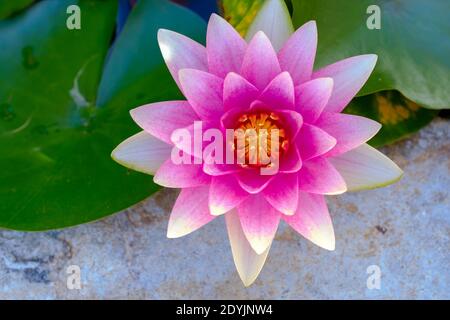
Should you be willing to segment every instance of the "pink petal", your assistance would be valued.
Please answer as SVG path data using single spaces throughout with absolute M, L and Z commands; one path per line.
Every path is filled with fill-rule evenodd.
M 268 85 L 264 90 L 259 98 L 259 100 L 271 107 L 272 110 L 281 109 L 294 109 L 294 86 L 291 77 L 288 72 L 283 72 L 274 78 Z
M 289 215 L 293 215 L 297 209 L 298 203 L 298 177 L 296 173 L 292 174 L 278 174 L 271 182 L 268 187 L 264 189 L 263 194 L 268 202 L 276 209 L 284 214 Z
M 297 172 L 301 169 L 302 165 L 302 161 L 300 153 L 295 143 L 296 142 L 292 143 L 288 151 L 288 152 L 281 156 L 280 163 L 280 169 L 279 171 L 283 173 L 293 173 Z
M 304 83 L 296 87 L 295 88 L 295 98 L 296 110 L 302 115 L 305 122 L 313 124 L 319 117 L 327 104 L 333 89 L 333 82 L 332 78 L 319 78 Z
M 335 237 L 332 223 L 324 196 L 300 192 L 299 195 L 299 205 L 295 214 L 291 216 L 283 216 L 283 218 L 293 229 L 315 244 L 327 250 L 335 250 Z
M 284 71 L 288 71 L 291 75 L 295 84 L 298 85 L 310 79 L 311 77 L 316 52 L 317 42 L 317 29 L 315 21 L 310 21 L 298 29 L 286 42 L 278 54 L 281 68 Z
M 242 229 L 241 223 L 237 212 L 234 210 L 225 215 L 227 228 L 234 262 L 240 277 L 245 286 L 250 286 L 255 281 L 263 267 L 267 257 L 270 248 L 268 248 L 260 255 L 256 254 L 250 245 Z
M 216 217 L 209 213 L 208 200 L 208 193 L 209 186 L 203 186 L 201 187 L 187 188 L 182 190 L 176 201 L 170 216 L 169 221 L 167 235 L 168 238 L 177 238 L 188 234 L 198 229 L 215 218 Z
M 331 77 L 334 81 L 334 87 L 332 95 L 325 109 L 327 112 L 341 112 L 362 87 L 365 83 L 374 69 L 377 59 L 377 55 L 371 54 L 361 55 L 345 59 L 325 67 L 313 73 L 312 78 Z
M 210 189 L 209 200 L 209 205 L 211 214 L 216 215 L 220 215 L 225 213 L 233 209 L 249 196 L 249 194 L 241 188 L 236 179 L 233 175 L 229 175 L 225 176 L 217 177 L 212 177 Z
M 290 139 L 294 140 L 299 132 L 303 124 L 303 117 L 298 112 L 291 110 L 283 110 L 281 111 L 277 111 L 278 116 L 279 115 L 283 118 L 284 126 L 289 131 L 290 135 Z
M 270 245 L 277 230 L 280 217 L 280 213 L 276 210 L 265 200 L 263 196 L 258 194 L 249 197 L 237 207 L 243 231 L 251 246 L 257 254 L 262 254 Z
M 270 82 L 274 78 L 278 75 L 281 71 L 276 53 L 270 41 L 264 33 L 260 31 L 255 34 L 249 45 L 245 54 L 241 71 L 242 75 L 260 90 L 263 90 Z
M 227 175 L 233 173 L 234 173 L 240 170 L 239 167 L 238 168 L 236 164 L 222 164 L 206 162 L 206 160 L 203 165 L 203 172 L 211 176 L 220 176 Z
M 164 162 L 170 157 L 172 146 L 156 138 L 145 131 L 141 131 L 140 133 L 136 134 L 122 142 L 121 144 L 114 149 L 111 155 L 114 160 L 120 164 L 128 168 L 145 173 L 153 175 Z
M 224 110 L 227 111 L 234 108 L 241 109 L 243 110 L 249 108 L 251 103 L 259 96 L 259 90 L 244 78 L 239 75 L 235 73 L 231 72 L 226 76 L 224 81 L 223 98 Z
M 172 76 L 178 85 L 181 90 L 178 73 L 179 69 L 190 68 L 206 71 L 208 70 L 206 50 L 203 46 L 187 37 L 178 33 L 169 30 L 161 29 L 158 32 L 158 40 L 159 46 L 166 64 L 167 65 Z
M 242 188 L 249 193 L 256 194 L 262 191 L 270 182 L 274 177 L 274 175 L 261 175 L 259 169 L 252 169 L 248 168 L 243 170 L 236 174 L 239 183 Z
M 370 140 L 381 128 L 381 124 L 373 120 L 364 117 L 346 114 L 330 113 L 324 112 L 316 123 L 316 125 L 332 136 L 337 140 L 337 144 L 332 150 L 327 153 L 328 157 L 339 155 L 355 148 Z
M 303 163 L 303 166 L 299 173 L 299 186 L 300 190 L 311 193 L 332 195 L 344 193 L 347 190 L 346 185 L 344 180 L 337 170 L 333 167 L 327 159 L 319 157 L 310 160 Z
M 207 55 L 209 70 L 214 74 L 222 78 L 223 78 L 230 72 L 239 72 L 241 67 L 244 55 L 247 47 L 247 43 L 231 25 L 217 14 L 212 14 L 208 23 L 207 36 Z
M 301 157 L 303 161 L 309 160 L 310 159 L 324 154 L 333 148 L 336 144 L 336 139 L 323 130 L 315 126 L 307 124 L 304 124 L 297 138 L 297 145 L 300 151 Z
M 188 188 L 208 184 L 210 183 L 211 178 L 203 172 L 202 165 L 196 164 L 174 164 L 170 158 L 159 168 L 154 177 L 154 182 L 159 185 L 166 187 L 173 188 Z
M 171 136 L 176 129 L 185 127 L 190 125 L 195 121 L 200 119 L 187 101 L 164 101 L 166 102 L 151 103 L 131 110 L 130 113 L 133 119 L 142 129 L 161 140 L 172 145 Z
M 183 135 L 189 133 L 189 139 L 177 140 L 175 134 L 171 136 L 171 141 L 177 148 L 181 150 L 187 154 L 192 155 L 197 158 L 201 160 L 203 156 L 204 147 L 210 143 L 203 141 L 203 133 L 207 130 L 211 128 L 215 128 L 215 124 L 211 122 L 207 121 L 203 121 L 195 123 L 183 128 L 178 129 L 177 133 L 183 133 Z M 201 128 L 196 126 L 201 125 Z
M 183 89 L 184 94 L 193 108 L 201 119 L 209 120 L 214 119 L 219 119 L 223 112 L 223 79 L 206 72 L 193 69 L 182 69 L 179 73 L 180 82 Z

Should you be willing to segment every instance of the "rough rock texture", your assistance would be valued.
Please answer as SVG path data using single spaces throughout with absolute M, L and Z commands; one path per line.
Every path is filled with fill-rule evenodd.
M 410 139 L 383 150 L 405 170 L 405 176 L 400 182 L 390 187 L 329 198 L 329 204 L 334 223 L 337 242 L 335 252 L 325 251 L 308 242 L 285 225 L 280 226 L 266 265 L 257 281 L 249 288 L 244 288 L 234 268 L 222 216 L 203 229 L 182 239 L 170 240 L 165 237 L 168 214 L 178 192 L 171 190 L 162 191 L 135 207 L 101 221 L 65 230 L 40 233 L 26 233 L 0 230 L 0 298 L 8 299 L 25 298 L 30 299 L 81 298 L 102 299 L 107 298 L 170 299 L 174 298 L 197 299 L 253 298 L 294 299 L 370 298 L 383 299 L 450 299 L 450 121 L 437 120 Z M 67 268 L 71 265 L 77 265 L 81 268 L 82 290 L 67 289 Z M 371 265 L 378 265 L 381 270 L 381 289 L 367 289 L 367 268 Z

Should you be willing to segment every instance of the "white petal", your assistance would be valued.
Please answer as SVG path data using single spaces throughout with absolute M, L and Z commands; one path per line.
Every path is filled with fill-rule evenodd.
M 270 246 L 260 255 L 256 254 L 250 245 L 242 229 L 237 211 L 233 210 L 225 214 L 228 233 L 234 261 L 236 268 L 241 279 L 245 286 L 250 286 L 255 281 L 263 267 L 267 257 L 270 247 Z
M 280 50 L 285 42 L 290 36 L 294 32 L 294 28 L 292 22 L 289 12 L 284 0 L 267 0 L 266 2 L 256 16 L 249 28 L 246 35 L 246 40 L 249 42 L 258 31 L 262 31 L 267 35 L 276 51 Z
M 137 171 L 149 174 L 154 175 L 164 161 L 170 157 L 172 146 L 169 145 L 156 138 L 144 131 L 141 132 L 130 137 L 117 146 L 113 151 L 111 155 L 115 161 L 124 166 Z
M 347 185 L 349 191 L 356 191 L 387 186 L 399 180 L 403 174 L 403 171 L 391 160 L 383 154 L 367 144 L 364 144 L 359 147 L 336 157 L 329 158 L 330 161 L 343 177 Z

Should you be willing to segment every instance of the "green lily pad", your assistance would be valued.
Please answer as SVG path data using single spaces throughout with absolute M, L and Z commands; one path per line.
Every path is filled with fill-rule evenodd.
M 241 1 L 243 0 L 223 0 L 222 5 L 223 17 L 244 37 L 250 25 L 263 4 L 265 0 Z
M 21 230 L 44 230 L 65 227 L 95 220 L 124 209 L 143 199 L 157 189 L 149 176 L 130 171 L 114 162 L 109 155 L 117 143 L 140 130 L 129 117 L 128 110 L 140 104 L 177 97 L 179 92 L 163 62 L 156 41 L 156 29 L 162 26 L 192 35 L 204 35 L 205 26 L 202 20 L 188 11 L 166 1 L 140 1 L 133 11 L 123 31 L 114 46 L 102 77 L 103 66 L 114 31 L 117 2 L 92 0 L 50 0 L 39 2 L 16 17 L 0 22 L 0 145 L 2 149 L 0 157 L 0 227 Z M 81 30 L 67 30 L 66 25 L 66 7 L 71 4 L 78 4 L 81 9 Z
M 0 2 L 0 20 L 4 19 L 21 10 L 22 10 L 30 5 L 35 1 L 33 0 L 3 0 L 1 1 Z
M 371 145 L 377 147 L 392 143 L 404 138 L 417 131 L 431 122 L 439 111 L 422 108 L 417 104 L 403 96 L 399 91 L 382 91 L 374 94 L 364 96 L 353 99 L 351 103 L 345 108 L 345 113 L 358 115 L 374 119 L 383 125 L 380 131 L 370 142 Z
M 398 0 L 394 1 L 380 0 L 292 0 L 294 9 L 293 22 L 296 29 L 309 20 L 317 20 L 319 39 L 316 68 L 357 54 L 375 53 L 379 56 L 376 68 L 359 95 L 363 95 L 383 90 L 396 89 L 408 98 L 425 107 L 435 109 L 448 108 L 450 104 L 450 40 L 450 20 L 448 16 L 450 5 L 449 0 Z M 381 29 L 368 29 L 367 21 L 372 28 L 374 10 L 366 13 L 370 5 L 377 5 L 380 10 Z

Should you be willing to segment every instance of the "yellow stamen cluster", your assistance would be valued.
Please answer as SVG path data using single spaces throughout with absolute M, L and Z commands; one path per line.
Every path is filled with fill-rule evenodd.
M 235 143 L 234 147 L 238 154 L 243 152 L 245 155 L 245 162 L 242 166 L 248 166 L 257 167 L 270 166 L 270 161 L 269 163 L 263 159 L 265 156 L 270 159 L 273 152 L 277 153 L 279 156 L 289 148 L 289 140 L 287 139 L 285 130 L 281 127 L 280 117 L 274 112 L 258 112 L 256 113 L 244 114 L 239 117 L 235 128 L 236 133 L 245 132 L 244 143 L 238 143 L 238 137 L 235 138 Z M 278 132 L 278 144 L 272 144 L 272 132 L 275 128 Z

